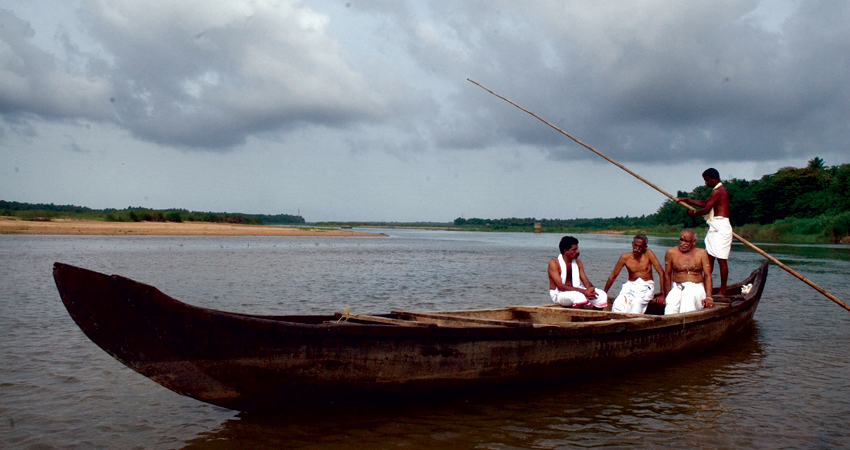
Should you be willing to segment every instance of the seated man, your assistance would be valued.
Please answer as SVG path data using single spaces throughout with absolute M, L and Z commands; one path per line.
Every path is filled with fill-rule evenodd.
M 670 285 L 666 299 L 665 315 L 688 312 L 713 306 L 711 270 L 708 255 L 704 250 L 694 247 L 696 241 L 695 234 L 692 229 L 685 229 L 680 234 L 679 245 L 668 250 L 665 255 L 665 278 Z
M 645 313 L 648 304 L 656 297 L 654 280 L 652 273 L 652 268 L 659 274 L 662 292 L 666 286 L 664 275 L 661 266 L 653 252 L 647 248 L 647 237 L 641 233 L 634 237 L 632 244 L 632 252 L 625 253 L 620 256 L 606 283 L 604 290 L 608 291 L 624 266 L 628 269 L 628 280 L 623 285 L 620 293 L 613 302 L 612 311 L 641 314 Z M 658 297 L 657 303 L 663 303 L 662 297 Z
M 548 271 L 550 294 L 552 301 L 566 307 L 578 307 L 590 303 L 593 307 L 601 309 L 607 306 L 607 295 L 604 291 L 594 288 L 587 278 L 582 263 L 579 259 L 578 239 L 570 236 L 564 236 L 559 243 L 560 256 L 549 261 Z

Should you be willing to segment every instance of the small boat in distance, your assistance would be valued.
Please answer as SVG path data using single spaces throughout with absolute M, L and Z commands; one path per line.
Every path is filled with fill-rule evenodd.
M 725 297 L 715 295 L 715 307 L 667 316 L 563 308 L 557 305 L 518 306 L 481 310 L 439 311 L 401 311 L 372 315 L 358 314 L 267 316 L 233 313 L 192 306 L 173 299 L 152 286 L 116 275 L 108 275 L 57 262 L 54 266 L 54 280 L 69 314 L 92 341 L 125 365 L 177 393 L 226 408 L 241 410 L 283 409 L 348 401 L 369 404 L 397 396 L 423 396 L 431 393 L 464 392 L 508 384 L 585 375 L 603 368 L 683 352 L 728 340 L 750 324 L 766 283 L 767 261 L 743 281 L 729 286 Z

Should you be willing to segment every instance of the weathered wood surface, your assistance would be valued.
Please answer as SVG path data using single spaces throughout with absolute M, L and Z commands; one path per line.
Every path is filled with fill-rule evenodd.
M 512 320 L 509 318 L 499 319 L 459 315 L 455 314 L 439 313 L 413 312 L 403 311 L 394 311 L 393 313 L 404 319 L 428 323 L 432 323 L 443 326 L 472 326 L 476 325 L 481 326 L 520 327 L 533 327 L 532 323 L 524 321 Z
M 337 322 L 345 320 L 346 322 L 350 320 L 359 322 L 387 324 L 391 325 L 406 326 L 433 327 L 437 326 L 437 324 L 419 322 L 407 320 L 403 320 L 371 315 L 359 314 L 350 314 L 346 315 L 341 313 L 336 313 L 334 317 L 338 317 Z
M 360 314 L 316 316 L 260 316 L 222 312 L 184 304 L 150 286 L 116 275 L 111 276 L 56 262 L 53 275 L 67 310 L 86 335 L 101 348 L 129 367 L 175 392 L 223 407 L 242 410 L 279 408 L 352 398 L 374 399 L 409 392 L 445 391 L 590 373 L 599 367 L 680 352 L 721 342 L 750 324 L 763 290 L 767 271 L 766 263 L 741 283 L 729 286 L 729 301 L 704 310 L 668 316 L 640 315 L 544 306 L 516 306 L 484 310 L 411 312 L 401 310 L 388 314 Z M 744 283 L 754 284 L 749 294 L 740 294 Z

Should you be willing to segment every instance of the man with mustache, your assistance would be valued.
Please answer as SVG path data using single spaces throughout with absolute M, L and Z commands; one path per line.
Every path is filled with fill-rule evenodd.
M 589 304 L 598 309 L 604 309 L 607 305 L 607 294 L 602 290 L 593 287 L 587 278 L 583 265 L 579 258 L 578 240 L 571 236 L 564 236 L 559 243 L 560 256 L 556 258 L 551 259 L 548 265 L 550 296 L 554 302 L 563 306 L 577 308 Z

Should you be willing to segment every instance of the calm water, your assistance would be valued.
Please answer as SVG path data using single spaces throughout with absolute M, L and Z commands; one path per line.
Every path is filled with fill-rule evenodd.
M 179 396 L 123 366 L 89 341 L 67 315 L 51 278 L 52 262 L 60 261 L 153 284 L 166 293 L 191 304 L 234 311 L 267 314 L 330 313 L 349 305 L 354 313 L 385 312 L 394 309 L 437 309 L 497 307 L 509 304 L 542 304 L 548 301 L 545 270 L 548 259 L 556 255 L 559 236 L 398 230 L 383 238 L 0 236 L 0 448 L 179 448 L 200 449 L 273 448 L 473 448 L 490 449 L 637 448 L 850 448 L 850 314 L 774 265 L 753 327 L 723 349 L 693 354 L 580 383 L 540 385 L 527 392 L 435 404 L 255 414 L 233 412 Z M 850 251 L 847 247 L 765 246 L 766 250 L 841 299 L 850 300 Z M 630 236 L 579 236 L 583 259 L 592 282 L 602 287 L 618 255 L 630 249 Z M 742 279 L 761 262 L 760 256 L 736 246 L 730 259 L 730 280 Z M 660 257 L 675 240 L 650 238 L 650 247 Z

